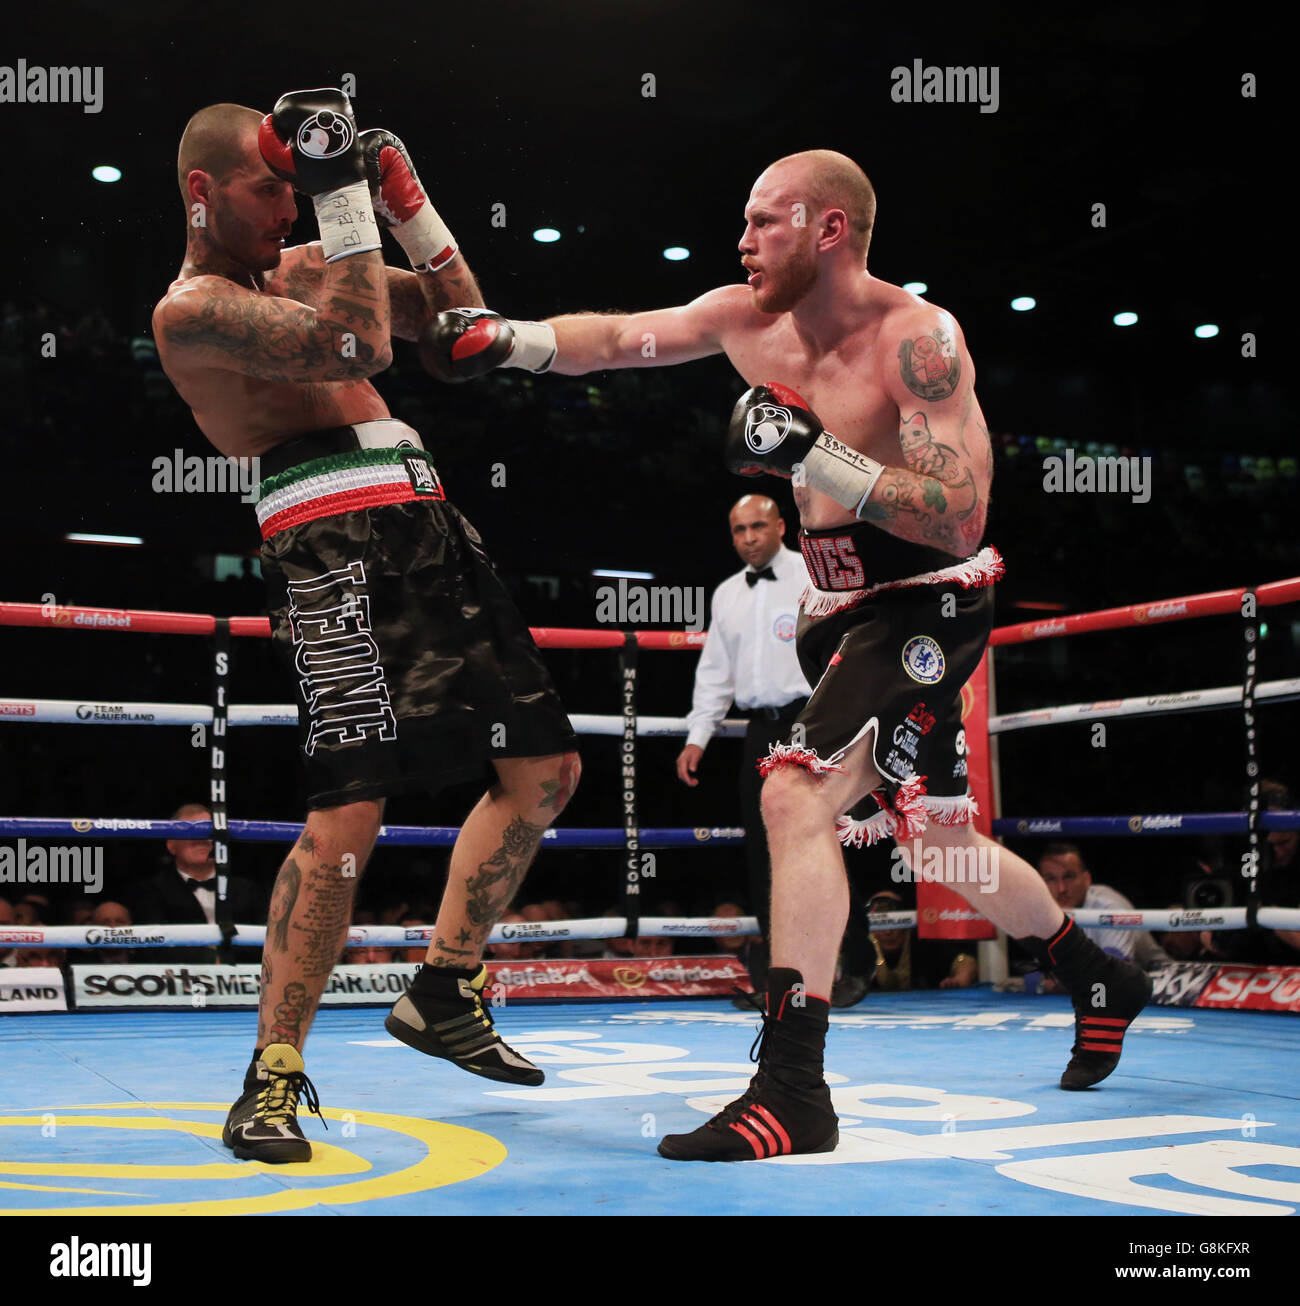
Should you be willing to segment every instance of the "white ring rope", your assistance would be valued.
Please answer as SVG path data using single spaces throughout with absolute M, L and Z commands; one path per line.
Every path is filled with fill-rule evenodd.
M 0 926 L 0 950 L 12 947 L 101 948 L 105 949 L 216 946 L 222 942 L 218 928 L 204 925 L 137 925 L 129 927 L 63 926 Z M 1069 913 L 1081 927 L 1169 932 L 1230 931 L 1246 929 L 1247 910 L 1243 908 L 1140 910 L 1118 912 L 1084 909 Z M 622 916 L 562 921 L 497 925 L 490 933 L 488 944 L 624 938 L 627 922 Z M 758 922 L 752 915 L 733 918 L 643 917 L 638 931 L 641 937 L 730 937 L 758 935 Z M 418 947 L 431 937 L 433 926 L 352 925 L 345 946 Z M 1300 909 L 1260 908 L 1257 924 L 1271 930 L 1300 930 Z M 915 928 L 917 912 L 873 913 L 867 921 L 872 932 Z M 236 925 L 235 946 L 261 947 L 265 938 L 265 925 Z
M 1195 691 L 1062 705 L 988 717 L 989 734 L 1005 733 L 1022 729 L 1065 722 L 1116 717 L 1132 717 L 1185 712 L 1238 705 L 1242 703 L 1242 689 L 1240 685 Z M 1300 677 L 1260 683 L 1255 692 L 1255 699 L 1284 699 L 1300 695 Z
M 0 698 L 0 722 L 43 724 L 120 724 L 187 726 L 212 723 L 212 705 L 178 703 L 97 701 L 86 699 Z M 294 704 L 231 705 L 228 710 L 229 726 L 297 725 L 297 710 Z M 570 714 L 570 720 L 577 734 L 600 736 L 622 736 L 625 727 L 622 716 L 594 714 Z M 639 716 L 637 734 L 646 737 L 686 735 L 686 718 L 659 716 Z M 742 719 L 728 719 L 719 724 L 716 734 L 723 737 L 742 737 L 749 723 Z

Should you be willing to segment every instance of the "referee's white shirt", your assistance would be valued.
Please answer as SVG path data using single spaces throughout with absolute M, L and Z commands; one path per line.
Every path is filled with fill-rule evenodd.
M 687 743 L 704 748 L 733 703 L 741 711 L 761 707 L 779 707 L 812 692 L 798 664 L 795 647 L 799 597 L 810 580 L 801 554 L 781 546 L 770 562 L 777 580 L 760 579 L 751 588 L 745 578 L 748 567 L 725 579 L 713 593 L 709 629 L 696 671 L 692 710 L 687 718 Z

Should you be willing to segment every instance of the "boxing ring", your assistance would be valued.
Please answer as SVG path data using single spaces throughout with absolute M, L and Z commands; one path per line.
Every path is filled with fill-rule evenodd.
M 672 1164 L 654 1152 L 661 1134 L 692 1128 L 745 1088 L 755 1021 L 728 1001 L 742 968 L 727 958 L 628 959 L 607 986 L 494 975 L 494 1014 L 503 1037 L 548 1073 L 543 1087 L 513 1090 L 415 1054 L 384 1034 L 382 1019 L 395 994 L 365 990 L 364 975 L 319 1011 L 308 1045 L 307 1069 L 321 1092 L 326 1123 L 300 1116 L 316 1155 L 308 1165 L 270 1166 L 233 1160 L 219 1132 L 249 1057 L 261 924 L 226 919 L 214 926 L 0 927 L 0 948 L 68 948 L 63 970 L 13 972 L 33 990 L 59 990 L 50 1003 L 0 1021 L 0 1214 L 70 1217 L 246 1214 L 861 1215 L 1293 1215 L 1300 1207 L 1300 1020 L 1300 973 L 1236 977 L 1254 1009 L 1233 1008 L 1225 976 L 1162 975 L 1156 1001 L 1130 1027 L 1120 1068 L 1094 1092 L 1058 1091 L 1074 1024 L 1069 999 L 995 991 L 988 982 L 967 990 L 873 993 L 856 1008 L 831 1012 L 826 1064 L 842 1135 L 836 1152 L 737 1165 Z M 990 649 L 1096 630 L 1143 629 L 1215 614 L 1242 618 L 1241 682 L 1187 693 L 1069 704 L 997 716 L 991 671 L 984 700 L 967 703 L 966 729 L 990 749 L 991 828 L 997 835 L 1150 837 L 1216 831 L 1245 836 L 1241 908 L 1073 914 L 1082 925 L 1165 930 L 1300 929 L 1300 912 L 1257 904 L 1258 840 L 1271 829 L 1300 828 L 1300 813 L 1260 810 L 1256 753 L 1260 706 L 1300 698 L 1300 680 L 1258 681 L 1259 610 L 1300 601 L 1300 578 L 1260 586 L 998 628 Z M 1061 817 L 1000 814 L 996 742 L 1015 731 L 1067 722 L 1196 710 L 1239 711 L 1243 744 L 1243 811 Z M 267 620 L 0 603 L 0 626 L 204 636 L 213 648 L 214 692 L 207 704 L 118 703 L 94 725 L 134 719 L 212 731 L 212 822 L 122 821 L 112 817 L 0 818 L 0 841 L 215 837 L 219 871 L 240 841 L 293 842 L 302 824 L 238 820 L 222 769 L 243 724 L 294 724 L 293 706 L 228 704 L 225 678 L 237 639 L 268 636 Z M 620 657 L 626 690 L 621 717 L 572 716 L 577 733 L 619 737 L 625 820 L 622 828 L 549 831 L 546 846 L 615 849 L 623 916 L 495 929 L 492 942 L 755 933 L 754 920 L 654 917 L 642 913 L 647 850 L 724 847 L 743 839 L 743 830 L 642 827 L 648 795 L 635 789 L 637 739 L 685 732 L 681 720 L 636 715 L 636 657 L 699 649 L 700 633 L 534 630 L 539 646 L 604 650 Z M 86 723 L 83 700 L 0 698 L 0 723 Z M 76 953 L 108 943 L 137 950 L 132 979 L 115 994 L 106 965 L 93 992 Z M 148 966 L 147 950 L 183 944 L 220 948 L 225 991 L 200 967 Z M 428 927 L 353 926 L 347 944 L 420 946 Z M 454 828 L 384 826 L 380 843 L 448 847 Z M 872 920 L 873 929 L 925 926 L 926 905 Z M 999 979 L 997 944 L 983 947 L 982 978 Z

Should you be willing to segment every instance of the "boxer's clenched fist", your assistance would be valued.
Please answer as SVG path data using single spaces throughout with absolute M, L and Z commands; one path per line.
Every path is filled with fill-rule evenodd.
M 452 261 L 458 251 L 454 238 L 430 201 L 403 142 L 392 133 L 381 129 L 371 129 L 362 134 L 360 140 L 374 210 L 382 225 L 388 228 L 402 245 L 415 269 L 435 273 Z
M 341 90 L 326 88 L 284 94 L 259 126 L 259 149 L 270 170 L 313 199 L 321 234 L 323 253 L 326 263 L 379 250 L 382 244 L 366 182 L 365 162 L 350 102 Z
M 460 308 L 438 313 L 421 333 L 417 347 L 421 363 L 429 373 L 444 382 L 456 383 L 480 376 L 499 367 L 516 367 L 536 373 L 545 372 L 554 360 L 556 350 L 554 331 L 544 323 L 512 321 L 486 309 Z
M 268 167 L 279 177 L 292 183 L 298 191 L 313 197 L 365 180 L 365 165 L 349 98 L 337 89 L 325 88 L 287 93 L 279 98 L 272 112 L 263 119 L 259 132 L 259 148 Z

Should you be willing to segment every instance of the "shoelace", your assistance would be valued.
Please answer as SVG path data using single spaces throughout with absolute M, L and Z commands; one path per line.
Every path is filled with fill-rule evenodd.
M 762 1023 L 750 1050 L 749 1058 L 752 1063 L 760 1063 L 762 1055 L 762 1046 L 769 1030 L 770 1026 L 774 1023 L 765 1008 L 759 1012 Z
M 761 1012 L 765 1011 L 765 1002 L 762 994 L 742 989 L 737 985 L 733 985 L 732 993 L 744 999 L 747 1003 L 757 1011 Z
M 483 1004 L 481 991 L 475 990 L 474 1004 L 474 1015 L 485 1027 L 493 1042 L 501 1042 L 500 1036 L 496 1033 L 491 1015 Z
M 763 1042 L 772 1023 L 771 1019 L 765 1009 L 759 1012 L 762 1023 L 749 1052 L 749 1060 L 759 1065 L 759 1069 L 745 1092 L 735 1101 L 731 1103 L 707 1123 L 716 1128 L 726 1128 L 744 1113 L 757 1097 L 763 1086 L 765 1075 L 761 1063 Z
M 319 1109 L 319 1099 L 313 1083 L 303 1071 L 281 1074 L 273 1074 L 268 1085 L 259 1096 L 259 1114 L 268 1121 L 286 1122 L 294 1113 L 300 1092 L 309 1111 L 319 1117 L 327 1131 L 328 1125 Z

